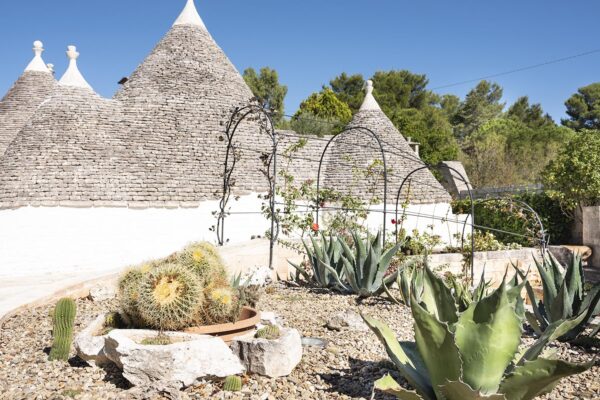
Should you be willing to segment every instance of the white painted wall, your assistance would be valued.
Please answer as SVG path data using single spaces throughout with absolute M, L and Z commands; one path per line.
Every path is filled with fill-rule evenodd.
M 166 256 L 192 242 L 202 240 L 216 242 L 216 234 L 208 229 L 217 222 L 212 213 L 218 209 L 218 201 L 208 201 L 196 209 L 153 209 L 139 210 L 123 208 L 97 208 L 31 207 L 0 211 L 0 281 L 24 277 L 89 272 L 91 276 L 104 271 L 109 272 L 148 260 Z M 269 221 L 260 214 L 235 214 L 235 212 L 260 212 L 262 201 L 255 193 L 231 202 L 232 215 L 227 218 L 225 235 L 231 245 L 249 241 L 252 236 L 263 236 L 270 227 Z M 461 231 L 464 216 L 453 216 L 449 204 L 409 206 L 407 219 L 404 226 L 409 232 L 416 228 L 425 229 L 431 224 L 434 233 L 440 235 L 446 244 L 455 242 L 454 234 Z M 371 213 L 366 223 L 372 231 L 382 226 L 382 213 Z M 395 216 L 392 209 L 386 216 L 388 231 L 393 232 L 391 221 Z M 446 218 L 448 222 L 425 216 L 434 215 L 438 218 Z M 383 209 L 376 205 L 373 209 Z
M 99 271 L 111 271 L 150 259 L 166 256 L 193 241 L 206 240 L 216 243 L 216 234 L 208 229 L 217 222 L 212 212 L 218 210 L 218 201 L 210 201 L 195 209 L 156 209 L 138 210 L 123 208 L 97 208 L 31 207 L 0 211 L 0 280 L 43 273 L 51 274 L 88 271 L 92 274 Z M 233 243 L 248 241 L 252 235 L 263 235 L 270 225 L 262 215 L 249 214 L 245 215 L 232 215 L 226 219 L 226 236 Z M 255 193 L 231 202 L 231 211 L 260 211 L 261 201 Z

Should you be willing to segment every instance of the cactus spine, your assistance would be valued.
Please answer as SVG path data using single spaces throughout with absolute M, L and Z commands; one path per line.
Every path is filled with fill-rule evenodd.
M 224 265 L 215 247 L 209 243 L 205 242 L 190 245 L 186 248 L 177 256 L 179 264 L 190 269 L 196 273 L 202 285 L 207 286 L 212 283 L 214 287 L 228 285 L 227 273 Z
M 278 326 L 272 325 L 268 325 L 258 330 L 256 334 L 256 338 L 271 340 L 275 340 L 279 338 L 280 336 L 280 330 Z
M 242 387 L 242 381 L 241 377 L 237 376 L 229 376 L 225 378 L 223 390 L 225 391 L 232 392 L 236 392 L 241 391 Z
M 73 327 L 76 314 L 76 305 L 73 299 L 69 298 L 63 298 L 56 304 L 53 317 L 53 342 L 49 357 L 50 361 L 57 360 L 68 361 L 73 335 Z
M 190 326 L 197 317 L 202 305 L 202 287 L 197 278 L 192 272 L 185 268 L 174 264 L 167 264 L 147 273 L 141 281 L 139 289 L 139 300 L 137 306 L 143 321 L 147 326 L 162 330 L 179 330 Z

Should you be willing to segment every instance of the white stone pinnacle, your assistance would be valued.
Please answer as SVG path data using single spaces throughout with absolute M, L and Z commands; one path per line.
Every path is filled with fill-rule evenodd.
M 44 50 L 42 41 L 36 40 L 33 44 L 34 57 L 25 70 L 26 71 L 44 72 L 49 73 L 51 72 L 47 67 L 41 56 Z
M 59 84 L 64 86 L 68 86 L 84 88 L 88 89 L 93 90 L 92 88 L 83 77 L 78 68 L 77 63 L 77 58 L 79 57 L 79 53 L 76 51 L 76 47 L 71 45 L 72 46 L 68 46 L 68 50 L 66 53 L 70 61 L 67 70 L 60 80 Z
M 201 18 L 196 8 L 194 0 L 187 0 L 186 5 L 182 12 L 177 19 L 174 24 L 174 26 L 179 25 L 191 25 L 200 27 L 206 31 L 206 27 Z
M 367 110 L 381 110 L 380 106 L 379 105 L 375 99 L 373 95 L 373 82 L 369 79 L 366 84 L 366 96 L 362 105 L 360 109 L 360 111 Z

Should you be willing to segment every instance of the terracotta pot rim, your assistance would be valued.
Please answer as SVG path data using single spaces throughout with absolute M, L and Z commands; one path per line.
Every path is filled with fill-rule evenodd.
M 228 332 L 245 331 L 256 326 L 260 321 L 260 313 L 256 309 L 246 306 L 242 308 L 242 316 L 246 312 L 248 316 L 234 323 L 230 323 L 211 325 L 196 326 L 185 329 L 184 332 L 193 333 L 219 334 Z

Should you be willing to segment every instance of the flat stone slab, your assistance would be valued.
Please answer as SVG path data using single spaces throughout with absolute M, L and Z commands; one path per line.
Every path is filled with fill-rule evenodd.
M 113 330 L 106 336 L 104 352 L 109 359 L 122 369 L 124 377 L 133 385 L 140 386 L 164 385 L 166 388 L 175 386 L 181 388 L 190 386 L 201 378 L 214 377 L 222 378 L 227 376 L 241 374 L 245 368 L 224 341 L 216 337 L 175 332 L 165 332 L 164 335 L 168 336 L 175 343 L 167 345 L 145 345 L 139 344 L 145 339 L 157 336 L 157 331 L 147 330 Z

